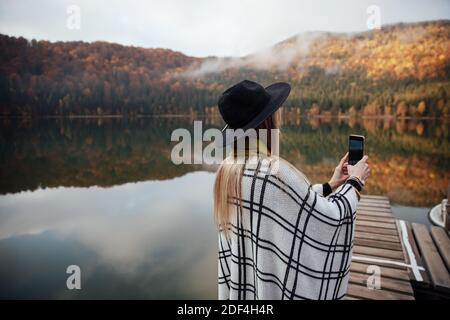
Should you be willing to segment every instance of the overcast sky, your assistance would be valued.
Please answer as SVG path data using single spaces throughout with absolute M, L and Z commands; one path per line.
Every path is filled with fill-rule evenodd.
M 367 8 L 373 4 L 380 7 L 381 24 L 442 19 L 450 19 L 450 0 L 341 0 L 337 1 L 307 0 L 144 0 L 140 1 L 134 0 L 0 0 L 0 32 L 9 35 L 54 41 L 61 40 L 75 40 L 92 41 L 101 40 L 136 46 L 170 48 L 190 55 L 199 56 L 215 55 L 224 56 L 240 56 L 262 49 L 298 33 L 308 31 L 325 31 L 346 32 L 367 30 Z M 77 5 L 80 9 L 80 29 L 71 29 L 67 27 L 68 14 L 66 9 L 71 5 Z

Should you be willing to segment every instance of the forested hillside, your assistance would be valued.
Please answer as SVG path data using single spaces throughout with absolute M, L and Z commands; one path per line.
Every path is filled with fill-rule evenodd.
M 166 49 L 149 49 L 102 42 L 55 42 L 30 40 L 0 35 L 0 115 L 123 115 L 216 112 L 215 105 L 218 94 L 228 86 L 245 78 L 268 84 L 275 81 L 286 81 L 292 84 L 293 89 L 286 108 L 299 108 L 299 112 L 311 114 L 342 114 L 385 115 L 402 117 L 409 116 L 450 116 L 450 20 L 409 24 L 400 24 L 383 27 L 379 30 L 348 34 L 318 32 L 301 34 L 254 54 L 240 58 L 196 58 Z

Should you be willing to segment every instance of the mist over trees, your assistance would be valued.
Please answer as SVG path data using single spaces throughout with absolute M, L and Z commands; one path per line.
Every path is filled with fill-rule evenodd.
M 450 89 L 450 21 L 439 21 L 409 24 L 400 24 L 384 27 L 380 30 L 351 34 L 320 33 L 313 36 L 300 35 L 275 45 L 267 52 L 240 58 L 219 59 L 214 57 L 208 58 L 196 58 L 166 49 L 149 49 L 102 42 L 54 42 L 30 40 L 0 35 L 0 115 L 8 116 L 17 115 L 36 116 L 59 115 L 132 115 L 212 113 L 218 112 L 215 107 L 218 95 L 230 85 L 243 79 L 251 79 L 266 85 L 278 81 L 286 81 L 292 84 L 293 89 L 285 108 L 299 108 L 299 112 L 312 115 L 329 114 L 411 117 L 422 116 L 450 116 L 450 103 L 448 97 Z M 204 73 L 205 66 L 212 66 Z

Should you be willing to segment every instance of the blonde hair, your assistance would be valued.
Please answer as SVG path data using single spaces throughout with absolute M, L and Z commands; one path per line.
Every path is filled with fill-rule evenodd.
M 231 215 L 236 208 L 235 204 L 237 202 L 242 211 L 241 190 L 241 182 L 245 166 L 245 162 L 243 163 L 235 160 L 237 157 L 236 144 L 235 142 L 234 151 L 220 165 L 216 173 L 213 195 L 214 207 L 214 220 L 218 228 L 224 231 L 227 238 L 229 238 L 229 227 Z M 279 109 L 256 128 L 257 133 L 259 129 L 265 129 L 269 130 L 274 129 L 279 129 L 281 124 L 281 113 Z M 270 133 L 267 137 L 267 150 L 271 152 L 273 144 Z

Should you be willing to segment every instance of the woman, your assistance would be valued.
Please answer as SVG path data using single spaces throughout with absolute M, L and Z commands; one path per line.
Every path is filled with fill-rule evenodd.
M 227 124 L 222 145 L 233 145 L 231 154 L 220 166 L 217 172 L 214 188 L 214 215 L 219 231 L 218 277 L 219 299 L 341 299 L 345 296 L 348 280 L 349 267 L 351 260 L 356 208 L 360 192 L 370 172 L 365 155 L 354 167 L 347 164 L 348 154 L 342 158 L 329 182 L 321 185 L 312 185 L 304 175 L 289 163 L 270 153 L 276 146 L 276 139 L 271 138 L 264 144 L 261 140 L 260 129 L 277 129 L 279 125 L 279 108 L 289 95 L 290 87 L 287 83 L 277 83 L 265 88 L 254 82 L 245 80 L 223 92 L 218 104 L 222 116 Z M 257 129 L 257 136 L 229 136 L 230 129 Z M 248 142 L 256 138 L 256 149 Z M 239 139 L 247 139 L 247 144 L 237 143 Z M 243 155 L 245 162 L 239 161 Z

